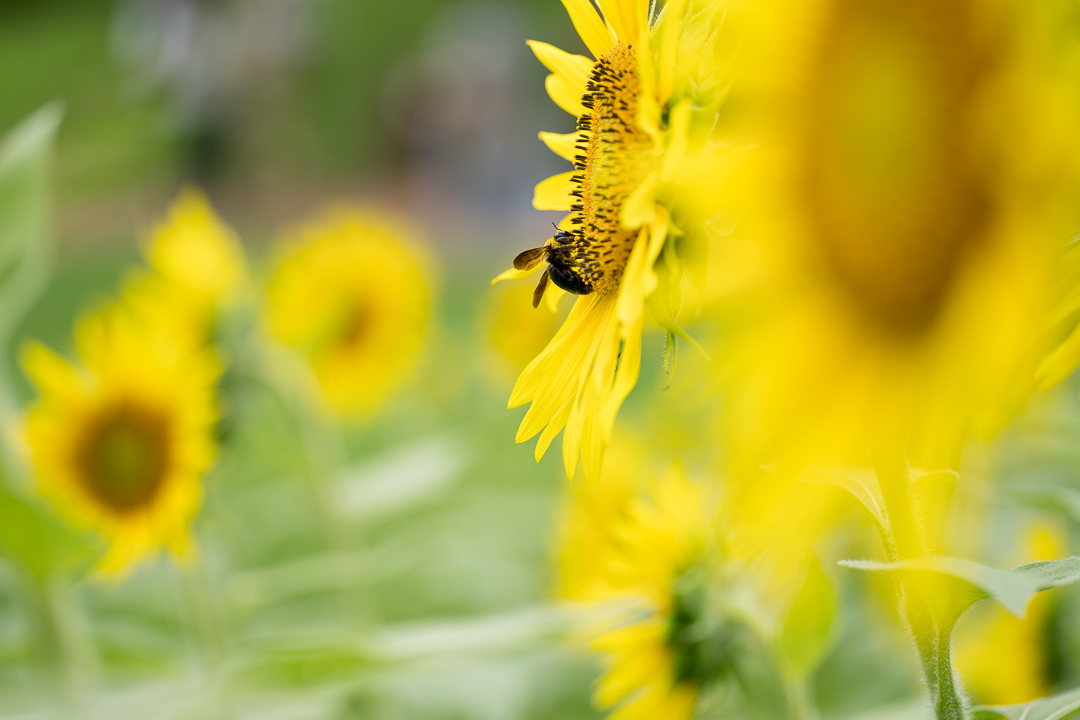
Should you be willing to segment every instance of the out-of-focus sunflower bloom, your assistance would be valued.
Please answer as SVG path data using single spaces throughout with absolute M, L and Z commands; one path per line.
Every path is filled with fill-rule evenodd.
M 145 252 L 152 271 L 135 273 L 127 282 L 123 294 L 123 301 L 153 321 L 169 328 L 179 337 L 186 337 L 198 345 L 207 342 L 212 331 L 216 313 L 238 298 L 246 276 L 246 269 L 242 248 L 236 235 L 218 216 L 203 193 L 193 188 L 183 190 L 170 207 L 165 219 L 156 226 Z
M 638 500 L 642 473 L 643 457 L 638 440 L 616 434 L 612 446 L 612 452 L 597 481 L 568 483 L 566 500 L 560 516 L 555 545 L 555 561 L 558 569 L 555 592 L 557 598 L 577 602 L 591 602 L 609 599 L 614 592 L 610 570 L 613 554 L 619 548 L 621 528 L 627 523 L 631 508 Z
M 956 650 L 956 665 L 967 689 L 983 704 L 1001 705 L 1027 702 L 1046 696 L 1052 689 L 1052 652 L 1054 596 L 1050 593 L 1042 593 L 1033 598 L 1023 619 L 1016 618 L 997 605 L 986 604 L 960 625 Z M 1026 562 L 1057 559 L 1067 554 L 1064 533 L 1060 528 L 1044 523 L 1037 523 L 1028 528 L 1025 546 Z
M 407 231 L 390 220 L 352 210 L 339 210 L 306 225 L 281 250 L 265 296 L 265 317 L 271 337 L 303 356 L 311 366 L 327 405 L 345 415 L 372 415 L 407 376 L 415 362 L 424 337 L 430 306 L 429 287 L 418 253 Z
M 1080 225 L 1080 46 L 1071 34 L 1078 8 L 1075 3 L 949 0 L 763 0 L 737 12 L 745 30 L 740 81 L 730 101 L 742 111 L 722 122 L 720 131 L 756 148 L 732 152 L 719 168 L 717 189 L 741 217 L 736 234 L 761 245 L 768 269 L 761 286 L 772 316 L 727 349 L 738 359 L 739 372 L 733 374 L 729 446 L 752 465 L 781 456 L 795 461 L 864 462 L 867 456 L 899 456 L 922 467 L 954 467 L 962 440 L 991 433 L 1013 414 L 1032 390 L 1062 271 L 1067 240 Z
M 685 720 L 692 715 L 697 694 L 705 682 L 712 679 L 703 647 L 714 640 L 703 628 L 711 627 L 703 616 L 708 607 L 704 594 L 711 571 L 712 539 L 709 527 L 710 511 L 706 486 L 691 482 L 681 471 L 672 471 L 662 481 L 654 483 L 647 499 L 634 491 L 623 481 L 608 477 L 599 489 L 574 492 L 561 536 L 565 542 L 586 540 L 585 550 L 597 553 L 586 566 L 571 552 L 560 553 L 560 590 L 568 599 L 597 601 L 623 599 L 640 601 L 641 612 L 631 612 L 613 627 L 609 625 L 592 640 L 592 647 L 606 658 L 606 669 L 593 698 L 598 707 L 614 710 L 611 718 Z
M 214 458 L 215 389 L 221 367 L 209 353 L 195 350 L 117 303 L 79 322 L 75 332 L 80 366 L 75 366 L 37 342 L 26 346 L 22 359 L 25 370 L 40 393 L 26 420 L 26 436 L 36 473 L 38 489 L 76 523 L 96 529 L 107 538 L 110 547 L 97 568 L 103 576 L 121 576 L 142 558 L 166 547 L 179 558 L 189 550 L 188 528 L 202 500 L 201 480 Z
M 516 441 L 523 442 L 541 433 L 535 452 L 538 460 L 564 427 L 563 456 L 567 472 L 572 478 L 581 455 L 588 477 L 597 478 L 618 410 L 638 379 L 643 319 L 647 300 L 656 319 L 677 334 L 679 315 L 692 316 L 695 294 L 687 259 L 693 253 L 686 247 L 696 236 L 691 209 L 677 205 L 686 178 L 714 121 L 721 97 L 718 38 L 721 19 L 719 3 L 702 0 L 671 0 L 654 19 L 649 0 L 602 0 L 600 15 L 589 0 L 563 0 L 575 27 L 595 59 L 567 53 L 543 42 L 529 42 L 537 57 L 552 73 L 545 84 L 553 101 L 577 118 L 577 131 L 564 135 L 541 132 L 541 139 L 557 154 L 574 164 L 574 169 L 543 181 L 537 186 L 533 205 L 539 209 L 571 212 L 544 246 L 521 253 L 497 280 L 522 277 L 544 269 L 533 299 L 537 306 L 551 282 L 555 291 L 580 295 L 563 327 L 519 377 L 508 406 L 532 404 L 519 429 Z

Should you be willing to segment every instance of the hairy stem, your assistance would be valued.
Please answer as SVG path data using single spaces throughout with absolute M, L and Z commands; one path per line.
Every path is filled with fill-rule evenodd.
M 941 628 L 924 600 L 901 579 L 897 579 L 898 606 L 915 643 L 931 702 L 938 720 L 966 720 L 964 698 L 958 689 L 951 659 L 951 628 Z M 887 552 L 891 561 L 901 561 L 927 554 L 929 550 L 922 516 L 919 510 L 907 465 L 903 457 L 885 455 L 877 458 L 877 473 L 888 522 L 888 537 L 884 538 Z

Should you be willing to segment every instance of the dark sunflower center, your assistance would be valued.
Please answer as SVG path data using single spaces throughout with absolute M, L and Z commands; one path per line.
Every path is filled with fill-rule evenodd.
M 356 301 L 349 308 L 344 318 L 338 339 L 340 344 L 347 347 L 352 347 L 362 344 L 367 336 L 373 319 L 373 313 L 369 303 L 361 301 Z
M 639 82 L 635 50 L 629 46 L 617 44 L 597 60 L 590 75 L 582 102 L 590 112 L 579 118 L 578 128 L 580 132 L 575 167 L 578 172 L 573 179 L 578 188 L 572 194 L 578 199 L 572 207 L 573 240 L 569 247 L 571 270 L 596 292 L 607 292 L 617 287 L 638 232 L 623 228 L 618 221 L 622 205 L 651 169 L 650 139 L 637 125 Z
M 672 606 L 667 631 L 667 641 L 674 658 L 674 676 L 676 683 L 688 683 L 700 688 L 708 682 L 723 678 L 730 668 L 732 656 L 736 650 L 734 640 L 733 625 L 718 618 L 710 610 L 706 574 L 701 568 L 692 568 L 675 579 L 672 588 Z
M 77 450 L 76 463 L 87 490 L 104 505 L 119 513 L 144 508 L 153 500 L 165 480 L 170 459 L 170 447 L 168 422 L 158 414 L 142 408 L 125 404 L 104 411 L 91 423 Z
M 990 215 L 987 162 L 974 151 L 971 118 L 974 96 L 990 65 L 976 38 L 968 0 L 835 0 L 807 91 L 809 99 L 799 180 L 805 208 L 826 268 L 873 324 L 891 332 L 918 333 L 934 323 L 965 261 L 984 238 Z

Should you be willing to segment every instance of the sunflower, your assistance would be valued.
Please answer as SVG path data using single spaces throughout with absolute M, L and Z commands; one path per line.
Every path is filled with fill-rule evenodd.
M 638 378 L 645 301 L 652 299 L 654 316 L 674 334 L 690 272 L 685 265 L 686 247 L 694 237 L 690 211 L 679 205 L 680 189 L 715 119 L 720 97 L 718 31 L 721 19 L 718 2 L 671 0 L 654 19 L 648 0 L 604 0 L 599 15 L 589 0 L 563 0 L 573 23 L 594 58 L 572 55 L 543 42 L 529 41 L 539 60 L 552 72 L 545 86 L 555 103 L 577 118 L 577 131 L 567 134 L 541 133 L 540 138 L 558 155 L 574 164 L 574 169 L 540 182 L 534 197 L 535 208 L 570 212 L 544 246 L 521 253 L 496 281 L 543 271 L 533 297 L 536 306 L 547 292 L 568 292 L 579 296 L 566 322 L 544 350 L 523 371 L 510 397 L 510 408 L 532 402 L 515 439 L 521 443 L 542 432 L 536 447 L 537 460 L 564 427 L 563 455 L 567 473 L 573 478 L 581 454 L 588 477 L 597 477 L 618 410 Z M 663 252 L 667 262 L 656 263 Z
M 303 356 L 311 367 L 327 404 L 344 415 L 371 415 L 408 374 L 419 353 L 429 312 L 429 286 L 420 260 L 405 229 L 389 220 L 351 210 L 340 210 L 315 221 L 298 231 L 294 241 L 282 248 L 265 297 L 265 318 L 271 337 Z
M 145 322 L 120 304 L 113 304 L 79 322 L 75 336 L 82 367 L 76 367 L 38 342 L 26 346 L 21 362 L 40 395 L 26 419 L 26 435 L 40 491 L 79 524 L 97 529 L 108 539 L 110 547 L 97 568 L 105 576 L 121 576 L 141 559 L 164 547 L 181 558 L 189 549 L 188 528 L 201 502 L 201 479 L 216 455 L 212 435 L 216 417 L 214 388 L 221 372 L 218 363 L 208 353 L 194 351 L 157 326 Z
M 135 272 L 126 280 L 122 300 L 151 321 L 170 328 L 177 337 L 189 338 L 196 346 L 209 341 L 217 313 L 238 299 L 246 277 L 246 265 L 241 245 L 236 235 L 218 216 L 203 193 L 193 188 L 187 188 L 172 202 L 165 219 L 154 228 L 145 252 L 151 270 Z
M 716 633 L 724 631 L 707 617 L 714 604 L 705 600 L 713 571 L 715 533 L 711 531 L 707 488 L 688 479 L 681 471 L 673 470 L 660 482 L 653 484 L 647 498 L 639 495 L 622 480 L 606 475 L 603 484 L 573 492 L 561 535 L 565 543 L 583 541 L 591 553 L 588 564 L 580 562 L 574 552 L 559 553 L 560 590 L 564 597 L 580 601 L 633 600 L 632 609 L 618 622 L 599 631 L 590 645 L 606 658 L 606 669 L 593 698 L 598 707 L 614 710 L 612 718 L 683 720 L 691 716 L 700 689 L 723 673 L 712 650 L 723 646 Z
M 779 458 L 804 462 L 906 461 L 924 467 L 955 467 L 964 439 L 988 436 L 1017 411 L 1032 390 L 1063 271 L 1067 241 L 1080 224 L 1080 91 L 1080 47 L 1069 34 L 1078 14 L 1076 4 L 952 0 L 764 0 L 736 14 L 743 31 L 742 76 L 730 100 L 741 112 L 723 120 L 718 131 L 757 147 L 732 151 L 717 166 L 717 186 L 740 217 L 736 235 L 759 245 L 766 269 L 759 290 L 769 316 L 726 347 L 738 367 L 732 375 L 728 447 L 751 465 Z

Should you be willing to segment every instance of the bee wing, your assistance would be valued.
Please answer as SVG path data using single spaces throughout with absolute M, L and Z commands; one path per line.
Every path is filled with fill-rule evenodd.
M 547 251 L 546 247 L 541 247 L 527 250 L 519 254 L 513 261 L 513 267 L 520 271 L 526 271 L 535 268 L 544 258 Z
M 549 271 L 545 269 L 533 293 L 533 305 L 534 309 L 538 307 L 543 297 L 548 284 L 549 276 Z

